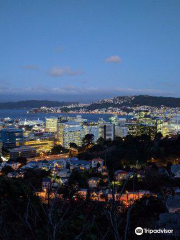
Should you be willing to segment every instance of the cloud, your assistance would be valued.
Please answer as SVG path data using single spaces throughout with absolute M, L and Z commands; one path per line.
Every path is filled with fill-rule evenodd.
M 105 62 L 108 63 L 121 63 L 122 61 L 122 60 L 119 56 L 115 55 L 111 56 L 110 56 L 105 59 Z
M 145 95 L 164 96 L 179 96 L 179 92 L 168 92 L 160 90 L 152 89 L 144 89 L 122 88 L 119 87 L 115 88 L 107 88 L 85 87 L 80 87 L 72 85 L 67 85 L 69 86 L 59 87 L 38 86 L 32 87 L 22 88 L 4 87 L 0 87 L 0 101 L 6 101 L 31 100 L 33 99 L 46 100 L 73 101 L 91 102 L 97 100 L 110 97 L 119 96 Z
M 83 71 L 79 70 L 74 71 L 70 69 L 72 68 L 69 67 L 54 67 L 52 68 L 47 72 L 49 76 L 54 77 L 61 77 L 65 75 L 72 76 L 78 76 L 83 74 Z
M 24 69 L 35 70 L 40 70 L 40 67 L 36 65 L 31 64 L 22 66 L 20 67 Z

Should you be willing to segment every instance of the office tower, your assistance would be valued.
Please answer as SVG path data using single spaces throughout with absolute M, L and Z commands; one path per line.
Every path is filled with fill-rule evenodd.
M 22 146 L 23 144 L 23 139 L 24 141 L 23 135 L 23 131 L 22 129 L 12 128 L 5 128 L 7 129 L 2 129 L 1 132 L 1 138 L 3 145 L 3 147 L 7 149 L 11 148 L 15 148 L 17 146 Z
M 123 138 L 127 136 L 128 132 L 128 130 L 126 126 L 124 125 L 126 124 L 120 124 L 116 126 L 115 127 L 115 135 L 116 137 L 120 137 Z
M 180 117 L 178 116 L 176 117 L 174 117 L 170 119 L 168 126 L 169 131 L 169 135 L 173 136 L 174 135 L 180 134 Z
M 69 127 L 64 129 L 63 132 L 63 146 L 66 148 L 70 148 L 70 143 L 74 143 L 78 146 L 82 146 L 83 139 L 85 135 L 84 132 L 84 130 L 82 126 L 76 126 L 72 127 Z
M 46 118 L 45 123 L 45 127 L 46 131 L 56 133 L 57 132 L 57 128 L 58 118 L 52 117 L 50 118 Z
M 126 123 L 127 131 L 128 135 L 131 135 L 135 137 L 138 136 L 146 135 L 150 136 L 151 139 L 154 139 L 157 132 L 157 130 L 156 125 L 148 124 L 131 123 Z
M 66 124 L 64 123 L 57 123 L 57 137 L 59 144 L 63 146 L 63 134 L 65 127 L 66 129 Z
M 67 129 L 76 128 L 81 127 L 79 123 L 71 121 L 69 122 L 58 122 L 57 125 L 57 138 L 60 145 L 64 146 L 64 144 L 67 145 L 64 142 L 64 131 Z
M 85 135 L 89 134 L 93 134 L 94 136 L 94 142 L 96 142 L 98 138 L 99 134 L 99 127 L 98 123 L 92 122 L 88 123 L 84 123 L 83 126 L 84 131 Z
M 113 140 L 115 136 L 115 125 L 110 123 L 106 123 L 104 124 L 100 124 L 99 127 L 99 138 L 101 137 L 106 140 L 110 139 Z

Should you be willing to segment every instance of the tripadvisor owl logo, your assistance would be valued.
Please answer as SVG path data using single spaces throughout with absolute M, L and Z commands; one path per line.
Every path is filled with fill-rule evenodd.
M 143 228 L 139 227 L 138 226 L 135 230 L 136 235 L 142 235 L 143 233 Z
M 137 227 L 135 230 L 135 234 L 138 235 L 142 235 L 143 233 L 146 234 L 173 234 L 173 229 L 164 229 L 166 228 L 162 229 L 154 229 L 144 228 L 144 229 L 140 227 Z

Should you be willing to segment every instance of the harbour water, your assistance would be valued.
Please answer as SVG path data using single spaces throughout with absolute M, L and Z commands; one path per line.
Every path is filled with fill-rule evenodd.
M 62 113 L 48 113 L 50 114 L 42 113 L 27 113 L 27 111 L 23 109 L 18 109 L 16 110 L 0 110 L 0 119 L 9 117 L 9 118 L 13 119 L 17 119 L 26 120 L 24 119 L 31 120 L 37 120 L 39 117 L 39 119 L 44 121 L 46 117 L 56 117 L 64 115 L 75 117 L 74 116 L 79 115 L 77 114 L 64 113 L 60 114 Z M 79 114 L 80 115 L 85 119 L 87 119 L 91 121 L 98 121 L 99 118 L 103 118 L 106 121 L 108 121 L 109 117 L 113 116 L 111 114 Z M 130 116 L 117 116 L 120 118 L 130 118 Z

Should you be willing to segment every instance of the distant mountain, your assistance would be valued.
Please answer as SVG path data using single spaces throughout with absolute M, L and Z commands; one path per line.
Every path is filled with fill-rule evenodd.
M 180 98 L 166 97 L 161 97 L 144 95 L 141 95 L 137 96 L 119 96 L 109 99 L 104 99 L 87 105 L 85 108 L 91 110 L 106 108 L 111 107 L 130 107 L 146 105 L 146 106 L 159 107 L 163 105 L 167 107 L 180 107 Z M 22 109 L 39 108 L 44 106 L 47 107 L 59 107 L 68 106 L 72 104 L 77 104 L 77 102 L 61 102 L 57 101 L 39 100 L 26 100 L 28 101 L 10 102 L 4 103 L 0 103 L 0 109 Z M 79 109 L 84 107 L 77 106 L 73 108 L 75 109 Z M 70 110 L 68 109 L 64 108 L 68 111 Z
M 130 107 L 146 105 L 146 106 L 159 107 L 163 105 L 167 107 L 180 107 L 180 98 L 166 97 L 160 97 L 144 95 L 141 95 L 137 96 L 121 96 L 115 97 L 111 99 L 104 99 L 100 101 L 95 102 L 91 104 L 87 107 L 89 110 L 102 109 L 102 108 L 115 107 Z
M 134 105 L 144 105 L 158 107 L 163 106 L 161 105 L 168 107 L 180 107 L 180 98 L 166 97 L 157 97 L 149 96 L 139 95 L 141 96 L 136 96 L 132 101 L 131 103 Z
M 131 106 L 144 105 L 158 107 L 163 106 L 161 105 L 168 107 L 180 107 L 180 98 L 166 97 L 162 97 L 143 95 L 138 95 L 140 96 L 136 96 L 130 101 L 129 105 Z
M 75 104 L 75 102 L 60 102 L 56 101 L 40 100 L 26 100 L 28 101 L 24 101 L 12 102 L 0 103 L 0 109 L 22 109 L 37 108 L 45 106 L 46 107 L 58 107 L 67 106 L 73 104 Z

